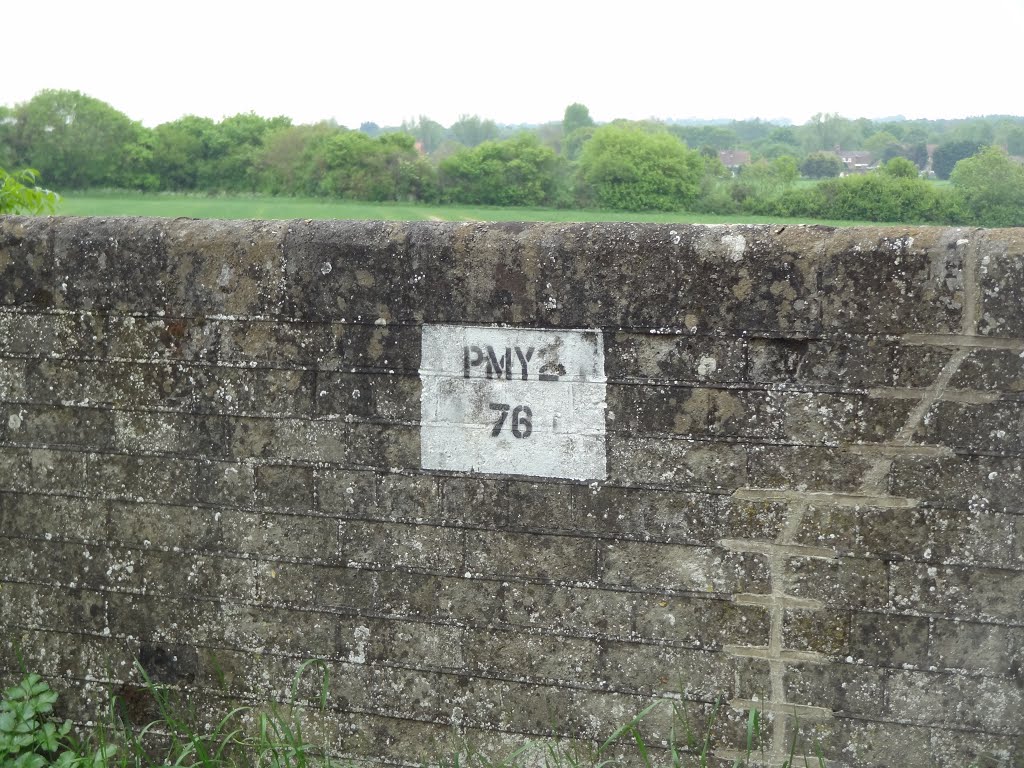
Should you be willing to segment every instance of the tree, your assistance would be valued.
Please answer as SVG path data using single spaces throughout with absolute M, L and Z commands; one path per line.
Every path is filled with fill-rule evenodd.
M 982 146 L 979 142 L 971 140 L 960 140 L 940 144 L 934 151 L 932 157 L 932 169 L 937 177 L 944 180 L 949 179 L 951 173 L 956 164 L 961 160 L 972 156 L 978 152 Z
M 1004 139 L 1006 144 L 1006 148 L 1010 155 L 1019 156 L 1024 156 L 1024 126 L 1020 125 L 1016 125 L 1007 129 Z
M 166 190 L 191 190 L 204 188 L 208 182 L 215 181 L 216 177 L 211 171 L 212 165 L 225 153 L 226 145 L 213 120 L 193 115 L 188 115 L 174 121 L 162 124 L 153 129 L 150 139 L 151 153 L 151 170 L 159 180 L 160 188 Z
M 491 120 L 483 120 L 475 115 L 462 115 L 450 128 L 451 133 L 457 141 L 467 147 L 474 147 L 486 141 L 498 139 L 499 135 L 497 125 Z
M 563 132 L 563 136 L 568 137 L 575 131 L 582 128 L 589 128 L 594 126 L 594 122 L 589 113 L 588 109 L 585 105 L 578 103 L 574 103 L 566 107 L 562 123 Z
M 21 213 L 32 214 L 53 213 L 60 197 L 52 191 L 38 187 L 39 173 L 34 169 L 27 169 L 11 174 L 0 168 L 0 215 Z
M 267 119 L 250 112 L 229 117 L 214 126 L 215 140 L 213 144 L 214 156 L 210 158 L 210 163 L 200 175 L 200 184 L 204 189 L 255 192 L 259 186 L 256 159 L 268 135 L 289 128 L 291 124 L 290 118 L 281 116 Z
M 886 162 L 881 169 L 883 173 L 896 178 L 918 178 L 919 172 L 917 165 L 907 158 L 901 157 L 895 157 Z
M 421 142 L 424 150 L 428 154 L 433 154 L 442 144 L 446 137 L 447 131 L 441 124 L 422 115 L 416 120 L 402 122 L 401 131 L 412 135 Z
M 628 124 L 612 124 L 597 128 L 592 137 L 584 146 L 580 155 L 578 197 L 582 204 L 622 210 L 681 210 L 692 204 L 697 197 L 704 165 L 701 156 L 663 129 L 654 130 Z
M 316 124 L 294 126 L 269 135 L 254 159 L 260 189 L 271 194 L 307 195 L 322 194 L 320 183 L 326 171 L 323 155 L 323 147 L 329 137 L 339 133 L 339 128 L 326 122 Z
M 803 176 L 813 179 L 833 178 L 840 175 L 843 170 L 844 166 L 840 158 L 831 152 L 813 152 L 800 164 L 800 171 Z
M 514 206 L 530 206 L 549 205 L 555 202 L 558 165 L 558 157 L 552 149 L 543 145 L 535 135 L 523 132 L 508 140 L 485 142 L 474 148 L 463 149 L 442 161 L 439 168 L 440 180 L 446 200 L 457 203 Z
M 124 186 L 129 169 L 126 162 L 127 148 L 139 141 L 144 132 L 142 127 L 106 103 L 76 91 L 62 90 L 44 90 L 14 110 L 14 122 L 9 137 L 18 163 L 39 169 L 44 178 L 61 187 L 75 189 L 104 186 Z
M 323 144 L 321 157 L 324 170 L 318 192 L 343 198 L 376 201 L 388 201 L 433 198 L 436 185 L 432 166 L 415 149 L 415 139 L 412 135 L 398 132 L 386 133 L 374 139 L 359 131 L 342 131 L 329 136 Z
M 1024 226 L 1024 167 L 1010 158 L 1001 148 L 987 147 L 978 153 L 957 163 L 950 176 L 952 184 L 974 222 L 983 226 L 1001 227 Z

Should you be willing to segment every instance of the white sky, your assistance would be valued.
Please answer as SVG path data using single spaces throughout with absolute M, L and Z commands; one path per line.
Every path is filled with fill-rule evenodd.
M 583 102 L 598 122 L 618 118 L 788 118 L 800 124 L 816 112 L 837 112 L 848 117 L 959 117 L 982 114 L 1024 114 L 1024 90 L 1020 86 L 1024 0 L 719 0 L 708 2 L 515 0 L 511 2 L 372 0 L 362 2 L 233 0 L 0 0 L 0 28 L 7 43 L 5 72 L 0 82 L 0 104 L 13 106 L 45 88 L 75 89 L 103 100 L 149 127 L 190 113 L 216 118 L 251 111 L 267 117 L 284 113 L 300 124 L 331 118 L 352 128 L 367 120 L 390 126 L 423 114 L 447 126 L 466 113 L 510 123 L 559 121 L 568 103 Z

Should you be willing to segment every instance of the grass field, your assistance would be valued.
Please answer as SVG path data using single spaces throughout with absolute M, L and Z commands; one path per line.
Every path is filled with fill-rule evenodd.
M 576 222 L 618 221 L 672 223 L 820 224 L 835 226 L 869 225 L 870 222 L 831 221 L 807 219 L 784 219 L 755 216 L 719 216 L 688 213 L 633 213 L 593 210 L 449 206 L 394 203 L 375 203 L 304 198 L 251 196 L 101 193 L 68 193 L 59 203 L 56 214 L 72 216 L 132 216 L 234 219 L 346 219 L 367 220 L 376 219 L 406 221 L 429 220 L 458 221 L 531 221 Z

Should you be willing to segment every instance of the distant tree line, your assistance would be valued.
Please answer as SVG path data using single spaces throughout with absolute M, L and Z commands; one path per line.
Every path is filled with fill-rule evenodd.
M 159 191 L 317 196 L 373 201 L 415 201 L 474 205 L 592 207 L 634 211 L 656 210 L 921 223 L 962 223 L 995 226 L 1024 226 L 1024 167 L 1014 157 L 1024 156 L 1024 117 L 995 117 L 949 121 L 897 120 L 882 122 L 819 114 L 800 127 L 755 120 L 703 125 L 620 121 L 597 126 L 583 104 L 569 105 L 561 121 L 537 126 L 502 126 L 477 116 L 465 116 L 447 128 L 424 116 L 389 128 L 367 122 L 354 131 L 330 122 L 296 126 L 287 118 L 241 114 L 218 121 L 190 115 L 149 129 L 103 102 L 75 91 L 47 90 L 24 103 L 0 109 L 0 169 L 37 169 L 46 185 L 62 191 L 107 188 Z M 864 150 L 882 161 L 878 170 L 850 176 L 835 150 Z M 743 150 L 749 160 L 728 169 L 718 158 L 723 150 Z M 927 173 L 951 183 L 942 186 L 922 177 Z

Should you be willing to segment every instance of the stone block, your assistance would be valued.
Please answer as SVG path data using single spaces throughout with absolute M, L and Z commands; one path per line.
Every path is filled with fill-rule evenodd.
M 1014 630 L 1003 625 L 932 619 L 928 661 L 931 666 L 943 670 L 963 670 L 971 674 L 981 674 L 991 676 L 1014 675 L 1011 660 L 1010 639 Z
M 509 582 L 502 585 L 501 595 L 504 611 L 501 617 L 506 624 L 524 629 L 547 629 L 563 634 L 596 639 L 604 637 L 633 638 L 634 616 L 641 598 L 634 593 L 567 585 L 557 585 L 523 582 Z
M 4 216 L 0 224 L 0 305 L 31 308 L 37 310 L 54 306 L 53 290 L 54 285 L 51 230 L 53 221 L 43 218 Z
M 888 602 L 888 577 L 885 561 L 854 558 L 841 558 L 834 560 L 827 560 L 810 557 L 789 557 L 786 563 L 786 584 L 789 593 L 801 598 L 820 601 L 825 606 L 834 609 L 875 610 L 884 608 Z
M 340 562 L 338 522 L 330 518 L 304 515 L 232 512 L 221 517 L 223 547 L 228 551 L 271 560 L 302 560 L 326 565 Z
M 282 298 L 279 278 L 282 268 L 282 242 L 284 238 L 284 224 L 279 222 L 198 220 L 176 219 L 170 222 L 162 222 L 161 243 L 165 250 L 166 267 L 167 303 L 172 310 L 187 316 L 217 315 L 240 316 L 277 314 L 280 310 Z
M 605 368 L 609 381 L 620 383 L 681 384 L 695 387 L 744 382 L 748 342 L 738 338 L 726 338 L 686 333 L 663 334 L 619 332 L 605 335 Z
M 981 305 L 978 315 L 978 332 L 984 336 L 1020 338 L 1024 333 L 1024 313 L 1018 300 L 1024 289 L 1024 267 L 1021 262 L 1024 255 L 1024 240 L 1018 230 L 995 230 L 990 232 L 977 232 L 974 237 L 980 260 L 979 268 L 980 298 Z
M 985 622 L 1000 623 L 1015 623 L 1024 613 L 1024 572 L 961 566 L 936 566 L 914 563 L 893 562 L 888 565 L 892 606 L 901 612 L 940 617 L 951 616 Z
M 357 521 L 346 521 L 341 524 L 341 549 L 343 561 L 351 567 L 371 567 L 389 570 L 405 568 L 426 571 L 432 573 L 453 575 L 463 572 L 464 533 L 460 529 L 431 526 Z
M 646 641 L 656 641 L 678 646 L 719 652 L 725 646 L 762 646 L 767 644 L 770 624 L 767 610 L 760 607 L 739 605 L 729 600 L 707 598 L 700 596 L 664 596 L 639 595 L 635 600 L 635 624 L 636 636 Z
M 314 471 L 311 467 L 267 464 L 254 467 L 255 505 L 273 512 L 282 513 L 308 513 L 314 511 Z
M 377 475 L 369 471 L 349 470 L 329 468 L 319 468 L 314 471 L 317 510 L 321 513 L 332 517 L 353 518 L 371 518 L 376 515 L 377 501 L 376 487 L 377 483 Z
M 851 614 L 850 642 L 847 652 L 857 663 L 863 662 L 874 666 L 909 667 L 925 668 L 929 664 L 930 624 L 928 618 L 896 616 L 879 613 L 855 612 Z
M 616 484 L 651 484 L 665 487 L 712 492 L 728 492 L 747 484 L 747 461 L 743 447 L 725 443 L 641 436 L 621 436 L 608 434 L 607 447 L 609 481 Z
M 592 540 L 567 537 L 499 532 L 471 531 L 466 534 L 465 570 L 470 574 L 509 579 L 522 578 L 594 584 L 597 575 L 597 543 Z
M 601 545 L 602 583 L 655 592 L 689 592 L 710 595 L 730 595 L 740 593 L 766 593 L 770 590 L 767 560 L 761 555 L 732 552 L 716 548 L 679 545 L 660 545 L 643 542 L 621 542 Z
M 792 704 L 820 707 L 831 711 L 837 716 L 868 718 L 877 716 L 880 701 L 884 701 L 890 671 L 870 666 L 850 663 L 838 663 L 822 664 L 811 662 L 792 662 L 787 665 L 784 676 L 787 703 Z

